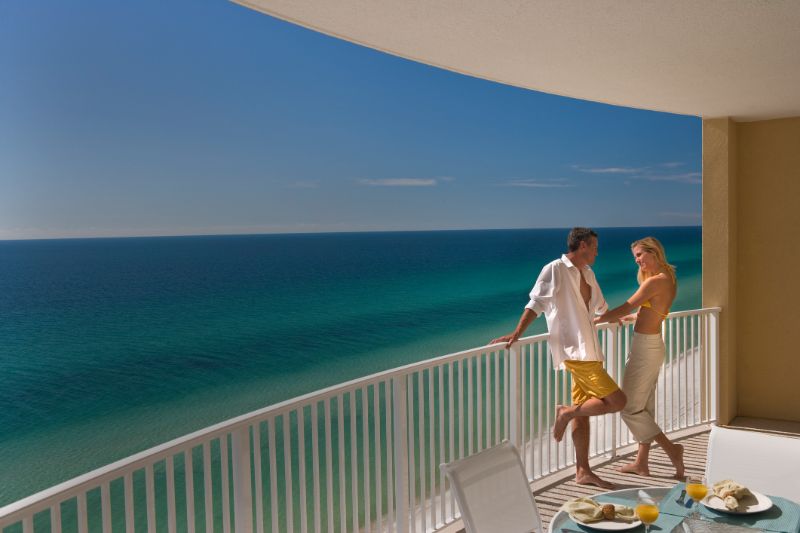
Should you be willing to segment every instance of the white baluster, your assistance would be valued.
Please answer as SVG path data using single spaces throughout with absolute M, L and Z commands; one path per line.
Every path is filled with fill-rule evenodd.
M 395 516 L 395 487 L 394 452 L 395 448 L 394 427 L 394 401 L 393 382 L 387 381 L 385 385 L 384 407 L 387 450 L 387 465 L 386 469 L 387 477 L 387 505 L 388 509 L 387 524 L 387 532 L 393 533 L 396 525 Z
M 145 467 L 146 495 L 147 523 L 148 533 L 156 533 L 155 494 L 155 487 L 153 465 L 149 464 Z
M 368 389 L 366 386 L 361 388 L 361 406 L 362 428 L 362 447 L 363 483 L 364 505 L 364 528 L 366 533 L 370 533 L 371 529 L 371 491 L 370 475 L 369 420 L 369 410 Z
M 276 423 L 277 417 L 270 420 L 266 428 L 267 430 L 269 453 L 270 489 L 271 511 L 271 533 L 279 533 L 278 491 L 277 476 L 276 444 L 277 434 Z
M 124 477 L 124 485 L 125 515 L 126 533 L 135 533 L 134 522 L 134 499 L 132 479 L 132 472 L 127 472 Z M 193 528 L 188 530 L 193 533 Z
M 50 507 L 51 527 L 51 533 L 62 533 L 62 523 L 61 516 L 60 503 L 56 503 Z
M 210 450 L 210 441 L 203 442 L 203 455 L 204 499 L 205 525 L 206 533 L 214 533 L 213 503 L 212 478 Z
M 710 373 L 711 377 L 711 383 L 710 406 L 711 418 L 714 422 L 719 420 L 719 396 L 720 390 L 719 383 L 720 379 L 719 372 L 719 335 L 720 327 L 719 311 L 715 310 L 709 315 L 710 323 L 710 357 L 711 369 Z
M 605 332 L 608 338 L 608 348 L 612 364 L 611 363 L 612 370 L 616 375 L 616 381 L 621 382 L 620 377 L 615 371 L 619 366 L 619 361 L 624 359 L 624 355 L 621 354 L 621 343 L 618 343 L 617 334 L 619 330 L 619 326 L 615 324 Z M 617 449 L 620 444 L 617 429 L 617 421 L 619 414 L 615 413 L 608 416 L 604 417 L 606 422 L 611 418 L 611 439 L 610 446 L 605 441 L 599 449 L 604 451 L 610 448 L 612 458 L 617 456 Z M 606 433 L 604 430 L 604 441 Z
M 253 503 L 251 485 L 250 442 L 250 426 L 243 426 L 232 432 L 233 491 L 234 495 L 234 521 L 236 533 L 252 533 L 252 507 Z M 253 432 L 257 431 L 258 426 L 256 425 Z
M 509 350 L 510 356 L 509 396 L 509 428 L 510 442 L 519 449 L 521 441 L 520 420 L 520 400 L 521 394 L 519 389 L 520 383 L 520 371 L 519 367 L 520 359 L 519 345 L 512 345 Z
M 167 503 L 168 533 L 176 533 L 176 512 L 175 493 L 174 470 L 174 460 L 172 455 L 169 455 L 166 460 L 167 493 Z
M 314 401 L 311 406 L 312 454 L 313 490 L 312 496 L 314 504 L 314 532 L 319 533 L 321 530 L 321 515 L 320 492 L 319 438 L 318 421 L 318 402 Z
M 340 529 L 342 532 L 347 531 L 346 522 L 347 513 L 346 510 L 346 502 L 345 481 L 346 477 L 345 468 L 345 450 L 344 427 L 344 417 L 343 396 L 340 392 L 337 396 L 338 449 L 337 447 L 339 462 L 338 476 L 339 480 L 339 497 Z
M 263 489 L 262 465 L 261 446 L 261 424 L 257 422 L 253 426 L 253 463 L 255 494 L 255 498 L 254 502 L 256 506 L 256 529 L 257 533 L 264 533 Z
M 284 479 L 285 512 L 286 524 L 286 532 L 294 532 L 294 506 L 292 464 L 291 429 L 291 413 L 287 412 L 282 417 L 283 443 Z
M 195 533 L 195 519 L 194 496 L 193 462 L 192 455 L 192 447 L 184 451 L 184 465 L 186 501 L 187 525 L 187 529 L 188 533 Z M 134 533 L 133 528 L 132 514 L 131 516 L 131 526 L 126 533 Z M 127 486 L 126 488 L 126 497 L 127 495 Z
M 326 482 L 327 492 L 326 496 L 327 508 L 327 524 L 329 533 L 333 533 L 334 529 L 333 467 L 333 457 L 332 453 L 333 447 L 333 427 L 331 415 L 331 403 L 330 399 L 326 399 L 323 403 L 324 414 L 325 418 L 325 436 L 326 458 Z
M 298 479 L 300 492 L 300 504 L 299 508 L 301 525 L 301 533 L 308 533 L 307 510 L 306 471 L 305 431 L 304 408 L 301 406 L 297 411 L 298 451 L 299 475 Z
M 394 467 L 394 489 L 396 516 L 396 532 L 405 533 L 409 528 L 408 520 L 409 510 L 409 478 L 408 445 L 409 441 L 407 411 L 407 395 L 408 379 L 406 375 L 392 378 L 393 404 L 392 410 L 394 451 L 393 457 Z
M 374 433 L 375 467 L 376 523 L 378 533 L 382 530 L 383 510 L 382 462 L 383 448 L 381 438 L 381 426 L 382 412 L 380 408 L 380 397 L 381 383 L 375 383 L 373 391 L 373 421 Z M 383 382 L 384 386 L 384 391 L 387 383 Z
M 79 533 L 88 533 L 87 502 L 86 493 L 82 491 L 78 494 L 77 501 L 78 527 Z M 32 521 L 31 523 L 31 529 L 24 530 L 24 533 L 32 533 Z

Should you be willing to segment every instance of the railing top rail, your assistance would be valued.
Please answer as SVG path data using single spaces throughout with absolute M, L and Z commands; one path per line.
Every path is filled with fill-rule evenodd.
M 505 350 L 504 343 L 495 343 L 409 364 L 331 386 L 232 418 L 143 451 L 54 486 L 0 508 L 0 529 L 15 522 L 10 516 L 25 512 L 38 512 L 65 499 L 72 497 L 82 489 L 89 489 L 177 453 L 187 450 L 214 438 L 296 409 L 374 384 L 384 382 L 472 356 Z M 694 310 L 672 312 L 669 316 L 674 317 L 715 313 L 720 311 L 719 306 Z M 547 340 L 550 336 L 545 333 L 521 338 L 517 344 L 528 344 Z M 616 324 L 599 324 L 599 329 L 613 329 Z
M 668 318 L 675 318 L 684 316 L 705 314 L 718 313 L 721 311 L 721 307 L 710 307 L 694 310 L 690 310 L 678 311 L 669 313 Z

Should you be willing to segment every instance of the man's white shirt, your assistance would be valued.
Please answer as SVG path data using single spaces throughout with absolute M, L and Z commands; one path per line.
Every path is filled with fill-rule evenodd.
M 609 309 L 593 272 L 588 265 L 584 267 L 583 274 L 586 281 L 591 288 L 591 298 L 587 307 L 580 293 L 580 271 L 565 254 L 559 259 L 554 260 L 543 268 L 530 294 L 530 301 L 525 307 L 545 316 L 549 333 L 549 344 L 554 367 L 562 369 L 564 360 L 592 361 L 605 361 L 593 321 L 594 316 Z

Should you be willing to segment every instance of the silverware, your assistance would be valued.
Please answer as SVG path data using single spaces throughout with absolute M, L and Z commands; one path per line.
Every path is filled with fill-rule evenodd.
M 684 500 L 686 493 L 686 489 L 682 490 L 679 496 L 676 500 L 676 503 L 683 505 L 684 504 Z

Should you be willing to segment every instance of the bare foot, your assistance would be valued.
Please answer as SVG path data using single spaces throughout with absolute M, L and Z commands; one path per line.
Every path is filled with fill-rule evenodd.
M 679 480 L 683 480 L 685 478 L 683 458 L 684 454 L 684 447 L 679 444 L 674 444 L 677 449 L 677 453 L 675 457 L 669 457 L 675 467 L 676 471 L 675 478 Z
M 554 438 L 558 443 L 562 440 L 568 424 L 571 418 L 568 411 L 570 409 L 566 406 L 556 406 L 556 419 L 553 428 L 553 434 Z
M 575 480 L 577 484 L 582 485 L 594 485 L 602 488 L 609 489 L 613 489 L 616 487 L 613 483 L 606 481 L 602 479 L 592 472 L 581 474 L 576 474 Z
M 642 466 L 635 462 L 622 466 L 619 470 L 624 473 L 633 473 L 642 476 L 650 476 L 649 468 L 646 466 Z

